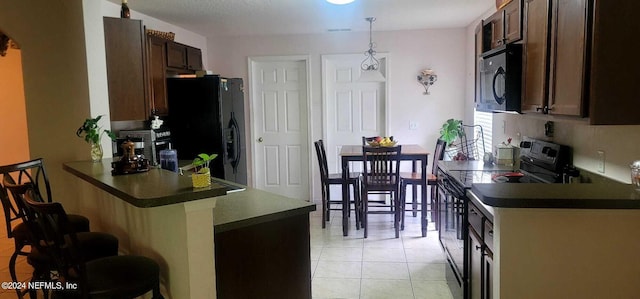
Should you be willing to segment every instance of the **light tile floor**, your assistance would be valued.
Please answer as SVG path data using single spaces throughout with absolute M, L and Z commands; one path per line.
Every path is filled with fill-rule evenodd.
M 14 246 L 13 239 L 7 239 L 6 227 L 3 220 L 0 230 L 0 283 L 5 282 L 11 282 L 12 280 L 8 269 L 9 259 L 14 250 Z M 26 258 L 22 256 L 19 256 L 16 263 L 16 272 L 18 279 L 25 282 L 30 279 L 33 268 L 26 262 Z M 7 289 L 0 288 L 0 299 L 13 299 L 17 298 L 16 291 Z M 4 215 L 0 216 L 4 218 Z
M 350 236 L 342 237 L 341 215 L 339 211 L 332 211 L 330 221 L 325 229 L 321 228 L 321 212 L 315 211 L 310 214 L 312 293 L 314 299 L 341 298 L 420 299 L 424 298 L 443 299 L 452 297 L 445 280 L 445 258 L 438 242 L 438 232 L 434 230 L 434 224 L 430 222 L 427 237 L 422 238 L 418 219 L 407 214 L 405 230 L 401 232 L 400 238 L 396 240 L 391 215 L 370 215 L 369 234 L 367 239 L 363 239 L 363 230 L 355 230 L 355 218 L 351 217 Z M 6 238 L 5 226 L 0 227 L 0 282 L 7 282 L 11 281 L 8 269 L 8 261 L 14 247 L 12 240 Z M 30 277 L 32 269 L 26 262 L 26 258 L 19 256 L 17 264 L 18 278 L 26 282 Z M 14 290 L 0 289 L 0 299 L 12 299 L 17 298 Z
M 438 240 L 438 232 L 434 230 L 434 223 L 430 223 L 426 238 L 421 237 L 420 221 L 407 213 L 405 230 L 401 231 L 400 238 L 396 239 L 391 215 L 369 215 L 369 234 L 366 240 L 363 236 L 363 229 L 355 230 L 355 219 L 351 216 L 349 237 L 342 237 L 341 211 L 331 211 L 331 220 L 323 230 L 321 226 L 322 220 L 320 211 L 314 211 L 310 216 L 312 288 L 313 299 L 342 298 L 418 299 L 426 298 L 443 299 L 453 298 L 445 281 L 445 271 L 446 261 Z

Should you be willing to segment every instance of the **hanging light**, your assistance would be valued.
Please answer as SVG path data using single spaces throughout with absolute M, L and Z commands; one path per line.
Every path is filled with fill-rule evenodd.
M 375 57 L 376 53 L 374 49 L 376 46 L 372 39 L 372 23 L 377 19 L 374 17 L 368 17 L 364 19 L 370 23 L 370 36 L 369 49 L 364 53 L 366 57 L 361 64 L 361 75 L 359 81 L 376 81 L 380 82 L 385 80 L 384 76 L 379 72 L 380 64 L 379 60 Z
M 370 24 L 370 36 L 369 49 L 365 53 L 366 57 L 361 64 L 361 69 L 367 71 L 378 70 L 379 66 L 379 61 L 375 57 L 376 51 L 373 49 L 377 46 L 372 40 L 372 23 L 377 19 L 374 17 L 367 17 L 366 19 Z
M 348 4 L 354 2 L 354 0 L 325 0 L 328 2 L 332 4 L 341 5 Z

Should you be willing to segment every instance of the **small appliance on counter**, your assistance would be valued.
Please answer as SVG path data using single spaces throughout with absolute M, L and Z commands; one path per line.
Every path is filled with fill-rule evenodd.
M 162 128 L 151 130 L 123 130 L 119 131 L 118 135 L 120 139 L 114 145 L 113 151 L 115 156 L 122 156 L 123 154 L 122 148 L 120 145 L 122 140 L 126 140 L 128 138 L 137 143 L 136 146 L 136 150 L 141 150 L 143 155 L 149 159 L 150 164 L 155 166 L 159 164 L 159 152 L 162 150 L 171 148 L 171 132 L 168 127 L 162 127 Z
M 112 162 L 112 175 L 118 175 L 131 174 L 145 172 L 149 171 L 149 161 L 141 155 L 135 153 L 135 142 L 129 140 L 122 143 L 121 146 L 123 154 L 119 161 Z

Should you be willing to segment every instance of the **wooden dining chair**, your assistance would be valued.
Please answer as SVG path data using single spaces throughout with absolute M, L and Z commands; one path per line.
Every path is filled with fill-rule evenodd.
M 401 207 L 399 198 L 400 170 L 400 160 L 401 146 L 389 147 L 373 147 L 363 146 L 363 156 L 362 191 L 362 225 L 364 229 L 364 238 L 368 238 L 368 214 L 394 214 L 394 219 L 395 237 L 399 238 L 400 217 Z M 375 204 L 375 207 L 383 207 L 383 209 L 377 209 L 371 210 L 369 196 L 372 192 L 376 193 L 383 192 L 390 192 L 392 195 L 389 205 L 385 205 Z
M 152 291 L 152 299 L 163 299 L 160 290 L 159 265 L 153 260 L 147 257 L 130 255 L 122 256 L 111 256 L 99 258 L 88 261 L 84 257 L 84 251 L 77 234 L 70 229 L 71 225 L 65 211 L 60 203 L 54 202 L 49 203 L 34 201 L 29 192 L 22 198 L 27 208 L 25 212 L 26 222 L 35 240 L 41 240 L 32 244 L 38 251 L 46 255 L 51 262 L 50 269 L 57 271 L 59 277 L 48 280 L 54 282 L 75 283 L 77 288 L 73 289 L 53 290 L 54 298 L 134 298 Z
M 342 173 L 330 173 L 329 174 L 325 148 L 322 140 L 320 139 L 314 143 L 320 170 L 321 178 L 322 204 L 322 228 L 326 228 L 326 222 L 330 220 L 330 210 L 342 210 L 342 196 L 339 196 L 339 200 L 331 200 L 330 195 L 330 186 L 335 185 L 342 186 Z M 360 209 L 360 195 L 359 191 L 360 187 L 360 173 L 349 172 L 348 184 L 353 187 L 353 192 L 354 198 L 350 202 L 350 207 L 353 203 L 356 220 L 356 229 L 359 229 L 360 220 L 360 216 L 358 212 Z M 340 208 L 331 208 L 331 204 L 340 204 Z
M 403 209 L 402 214 L 401 229 L 404 229 L 406 207 L 410 204 L 413 217 L 417 217 L 417 212 L 420 211 L 417 207 L 417 185 L 424 189 L 422 173 L 418 172 L 401 172 L 401 185 L 400 189 L 402 205 Z M 444 156 L 444 150 L 446 146 L 446 142 L 442 139 L 438 139 L 436 145 L 433 156 L 431 173 L 427 174 L 427 184 L 430 188 L 430 206 L 431 218 L 436 224 L 436 229 L 438 226 L 437 216 L 438 218 L 437 208 L 438 204 L 437 199 L 437 179 L 436 175 L 437 169 L 437 161 L 442 160 Z M 412 202 L 408 203 L 406 201 L 406 190 L 408 185 L 412 185 Z M 428 207 L 420 207 L 420 209 L 426 208 Z

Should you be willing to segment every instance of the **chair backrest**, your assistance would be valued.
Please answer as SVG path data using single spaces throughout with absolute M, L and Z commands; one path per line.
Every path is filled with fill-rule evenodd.
M 25 208 L 25 219 L 33 238 L 33 244 L 39 252 L 45 254 L 51 261 L 51 270 L 57 270 L 60 278 L 60 280 L 78 282 L 79 291 L 83 294 L 82 298 L 87 298 L 87 283 L 85 266 L 77 237 L 69 222 L 67 215 L 62 205 L 56 202 L 40 202 L 33 199 L 34 192 L 29 192 L 29 188 L 23 188 L 19 196 Z M 20 188 L 20 184 L 16 187 Z
M 0 186 L 0 201 L 2 205 L 5 217 L 5 221 L 8 238 L 13 238 L 12 232 L 13 222 L 21 221 L 22 215 L 20 211 L 16 205 L 17 201 L 16 195 L 5 187 L 8 184 L 13 185 L 32 184 L 32 189 L 35 193 L 33 197 L 41 202 L 46 199 L 49 203 L 51 200 L 51 190 L 42 159 L 37 159 L 29 161 L 8 165 L 0 166 L 0 173 L 3 177 L 3 182 Z M 41 187 L 44 187 L 46 197 L 43 197 Z
M 444 156 L 444 150 L 446 146 L 446 141 L 442 140 L 443 139 L 438 139 L 436 145 L 433 157 L 433 160 L 431 172 L 432 174 L 436 174 L 436 167 L 437 161 L 442 160 Z
M 396 190 L 399 188 L 400 176 L 400 160 L 401 146 L 389 147 L 375 147 L 363 146 L 363 183 L 368 191 L 371 190 L 375 191 Z
M 52 202 L 52 196 L 51 187 L 46 172 L 43 160 L 42 158 L 32 160 L 4 166 L 0 166 L 0 172 L 4 177 L 9 176 L 12 178 L 15 184 L 20 184 L 31 183 L 34 187 L 34 191 L 38 196 L 37 200 L 41 201 Z
M 328 166 L 326 158 L 326 154 L 324 148 L 323 142 L 321 139 L 313 143 L 314 144 L 318 160 L 321 177 L 321 181 L 323 185 L 327 183 L 328 181 Z

